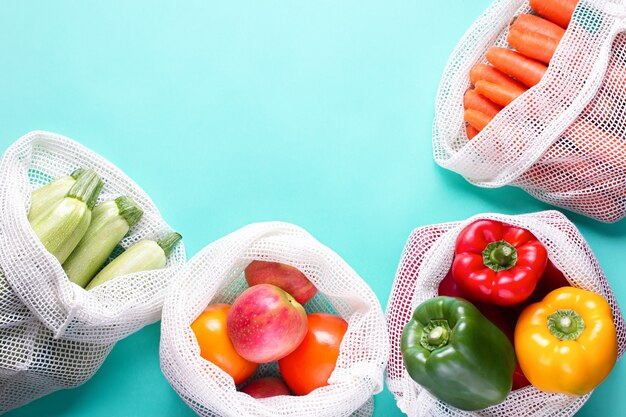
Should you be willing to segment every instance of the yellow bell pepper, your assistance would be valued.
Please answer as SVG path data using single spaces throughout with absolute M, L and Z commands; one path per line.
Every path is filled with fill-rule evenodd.
M 592 390 L 603 381 L 612 369 L 617 359 L 618 349 L 616 331 L 610 306 L 603 297 L 595 293 L 572 287 L 562 287 L 551 292 L 542 301 L 526 307 L 518 319 L 514 335 L 515 349 L 520 366 L 527 379 L 538 389 L 549 392 L 576 395 L 584 395 Z

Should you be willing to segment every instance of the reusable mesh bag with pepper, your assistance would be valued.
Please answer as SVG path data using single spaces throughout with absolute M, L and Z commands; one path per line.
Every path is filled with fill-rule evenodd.
M 483 416 L 506 417 L 515 415 L 521 417 L 540 416 L 562 417 L 575 415 L 591 394 L 576 396 L 543 392 L 531 385 L 511 391 L 503 402 L 481 410 L 472 412 L 459 410 L 439 400 L 411 378 L 404 364 L 401 349 L 401 340 L 404 329 L 418 305 L 437 296 L 442 282 L 447 279 L 453 262 L 457 237 L 469 225 L 479 219 L 491 219 L 528 230 L 545 246 L 550 261 L 571 286 L 599 294 L 609 303 L 617 335 L 617 353 L 620 358 L 626 347 L 626 326 L 609 283 L 589 246 L 574 225 L 563 215 L 556 211 L 547 211 L 510 217 L 496 214 L 481 214 L 462 222 L 447 223 L 422 227 L 413 231 L 404 249 L 390 296 L 386 313 L 391 345 L 391 353 L 387 371 L 387 385 L 396 398 L 399 408 L 410 417 L 437 416 Z M 489 366 L 488 352 L 485 352 L 485 366 Z
M 108 161 L 76 142 L 52 133 L 36 131 L 26 135 L 13 144 L 3 155 L 0 167 L 0 414 L 57 390 L 81 385 L 97 371 L 116 342 L 147 325 L 159 319 L 165 290 L 173 274 L 186 260 L 184 246 L 180 242 L 169 255 L 165 268 L 121 276 L 87 291 L 69 280 L 57 258 L 47 251 L 33 230 L 28 219 L 32 191 L 81 167 L 95 170 L 105 182 L 98 201 L 112 200 L 121 195 L 130 197 L 143 209 L 143 216 L 120 243 L 117 253 L 143 239 L 158 239 L 171 231 L 154 204 L 142 189 Z
M 434 159 L 439 165 L 462 175 L 473 184 L 484 187 L 518 186 L 542 201 L 577 212 L 604 222 L 614 222 L 626 216 L 626 84 L 626 5 L 624 1 L 580 0 L 546 70 L 538 83 L 518 97 L 499 111 L 479 133 L 475 129 L 468 140 L 463 106 L 464 96 L 470 85 L 470 71 L 478 64 L 487 62 L 488 52 L 492 46 L 507 48 L 511 22 L 519 15 L 533 13 L 527 0 L 496 0 L 474 23 L 460 41 L 449 59 L 442 78 L 437 98 L 433 134 Z M 527 75 L 521 66 L 519 79 Z
M 200 416 L 264 416 L 268 417 L 293 416 L 337 417 L 342 416 L 371 416 L 373 411 L 372 395 L 382 390 L 382 377 L 389 353 L 388 338 L 382 309 L 375 295 L 363 280 L 336 254 L 316 240 L 301 228 L 285 223 L 270 222 L 249 225 L 207 246 L 190 260 L 170 288 L 165 300 L 162 321 L 160 354 L 162 371 L 172 386 L 186 403 Z M 301 396 L 279 396 L 257 399 L 238 391 L 232 377 L 211 362 L 200 356 L 200 347 L 190 326 L 209 304 L 224 303 L 231 304 L 247 287 L 243 271 L 254 260 L 282 263 L 298 268 L 318 289 L 318 294 L 304 305 L 307 313 L 323 312 L 341 316 L 348 324 L 348 329 L 342 340 L 338 360 L 327 385 Z M 260 365 L 253 379 L 257 376 L 279 375 L 275 362 Z

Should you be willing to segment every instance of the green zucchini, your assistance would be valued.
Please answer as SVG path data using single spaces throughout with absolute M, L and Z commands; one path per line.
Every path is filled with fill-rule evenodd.
M 91 213 L 103 185 L 101 178 L 92 170 L 86 170 L 78 179 L 64 198 L 51 206 L 49 210 L 34 219 L 31 223 L 32 228 L 46 249 L 62 263 L 66 260 L 85 234 L 91 221 Z
M 37 217 L 45 212 L 56 203 L 64 198 L 80 176 L 85 172 L 85 168 L 79 168 L 68 176 L 64 176 L 55 180 L 44 186 L 32 192 L 31 197 L 31 206 L 28 215 L 28 220 L 31 222 Z
M 182 237 L 179 233 L 173 232 L 157 242 L 147 239 L 142 240 L 136 243 L 123 252 L 100 271 L 87 286 L 86 289 L 89 290 L 108 281 L 120 276 L 142 271 L 161 269 L 166 265 L 167 257 Z
M 63 264 L 63 268 L 71 281 L 83 287 L 87 285 L 104 263 L 116 246 L 127 233 L 131 227 L 139 221 L 143 214 L 143 210 L 129 197 L 121 196 L 114 200 L 105 202 L 95 207 L 92 213 L 92 220 L 84 236 L 67 260 Z

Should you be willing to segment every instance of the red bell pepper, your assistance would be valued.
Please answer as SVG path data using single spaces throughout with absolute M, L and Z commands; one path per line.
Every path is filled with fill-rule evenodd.
M 530 304 L 541 301 L 547 294 L 558 288 L 571 285 L 567 280 L 563 273 L 549 260 L 548 261 L 545 270 L 534 291 L 530 297 L 523 303 L 524 307 Z
M 456 241 L 455 255 L 452 267 L 452 275 L 462 291 L 472 300 L 507 306 L 523 302 L 531 295 L 544 271 L 548 258 L 546 249 L 530 231 L 494 220 L 479 220 L 472 223 L 462 230 Z
M 542 276 L 538 282 L 536 287 L 532 294 L 523 302 L 508 309 L 515 313 L 515 320 L 528 305 L 541 301 L 549 293 L 558 288 L 571 285 L 567 280 L 562 272 L 548 259 L 546 267 Z

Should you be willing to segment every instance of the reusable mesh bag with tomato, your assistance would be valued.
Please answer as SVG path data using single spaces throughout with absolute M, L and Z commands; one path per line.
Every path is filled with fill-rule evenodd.
M 434 158 L 439 165 L 462 175 L 473 184 L 485 187 L 518 186 L 540 200 L 606 222 L 614 222 L 626 216 L 626 71 L 626 6 L 624 1 L 590 0 L 496 0 L 474 23 L 463 37 L 450 57 L 442 78 L 436 102 L 433 138 Z
M 188 405 L 201 416 L 265 416 L 269 417 L 284 416 L 371 416 L 373 411 L 372 396 L 382 389 L 382 377 L 389 353 L 388 337 L 381 307 L 372 290 L 340 257 L 300 228 L 289 224 L 272 222 L 249 225 L 210 244 L 190 260 L 170 288 L 164 304 L 160 353 L 162 370 L 171 385 Z
M 52 133 L 35 131 L 23 136 L 5 152 L 0 163 L 0 413 L 13 409 L 54 391 L 81 385 L 97 371 L 116 342 L 147 325 L 159 319 L 165 290 L 175 270 L 186 262 L 184 246 L 162 218 L 157 208 L 144 191 L 111 163 L 74 141 Z
M 402 255 L 386 311 L 392 353 L 387 370 L 387 384 L 401 410 L 410 417 L 425 416 L 573 416 L 587 400 L 593 389 L 604 380 L 626 348 L 626 326 L 610 286 L 589 246 L 573 224 L 558 211 L 547 211 L 517 216 L 481 214 L 464 221 L 421 227 L 412 233 Z

